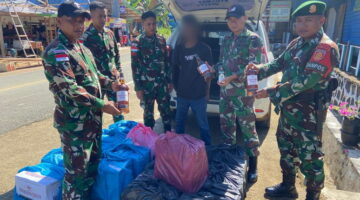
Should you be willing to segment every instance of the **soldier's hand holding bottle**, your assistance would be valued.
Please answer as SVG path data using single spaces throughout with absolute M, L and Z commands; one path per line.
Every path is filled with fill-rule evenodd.
M 267 98 L 268 97 L 268 93 L 266 89 L 264 89 L 256 91 L 255 96 L 257 99 Z
M 224 87 L 228 85 L 234 80 L 238 79 L 238 76 L 237 75 L 234 75 L 226 77 L 221 81 L 218 81 L 218 85 L 222 87 Z
M 248 73 L 250 71 L 255 71 L 256 73 L 257 74 L 258 74 L 260 69 L 259 65 L 258 65 L 251 63 L 247 65 L 246 68 L 246 73 Z
M 116 107 L 114 103 L 115 102 L 110 101 L 108 102 L 106 102 L 104 106 L 103 106 L 101 110 L 105 113 L 116 116 L 119 115 L 123 114 L 116 108 Z

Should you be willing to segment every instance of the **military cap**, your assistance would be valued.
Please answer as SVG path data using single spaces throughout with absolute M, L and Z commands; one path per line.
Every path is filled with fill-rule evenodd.
M 301 4 L 292 14 L 293 17 L 303 16 L 316 15 L 322 15 L 322 17 L 325 13 L 326 7 L 326 3 L 322 1 L 312 0 L 311 1 L 307 1 Z
M 64 3 L 60 4 L 60 6 L 58 8 L 58 17 L 66 16 L 71 17 L 75 17 L 82 16 L 88 19 L 92 18 L 91 17 L 91 15 L 85 10 L 81 8 L 79 4 L 73 1 L 65 1 Z
M 236 5 L 234 5 L 230 7 L 227 11 L 226 18 L 225 18 L 226 20 L 231 17 L 234 17 L 239 18 L 243 16 L 245 16 L 245 11 L 244 7 L 238 4 Z

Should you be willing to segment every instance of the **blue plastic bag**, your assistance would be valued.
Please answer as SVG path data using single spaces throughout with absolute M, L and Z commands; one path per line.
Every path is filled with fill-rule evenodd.
M 133 121 L 129 121 L 123 120 L 109 126 L 109 128 L 107 129 L 103 129 L 102 136 L 102 149 L 103 153 L 105 153 L 110 151 L 119 144 L 123 143 L 123 142 L 126 138 L 127 134 L 129 133 L 131 129 L 137 125 L 137 123 Z
M 61 148 L 57 148 L 52 150 L 48 153 L 41 159 L 41 163 L 48 163 L 56 165 L 63 168 L 64 167 L 63 158 L 63 152 Z
M 39 164 L 34 166 L 30 166 L 23 168 L 17 172 L 19 172 L 19 173 L 23 171 L 35 172 L 39 172 L 41 175 L 50 177 L 60 181 L 62 181 L 62 180 L 64 176 L 64 172 L 65 172 L 63 167 L 60 167 L 56 165 L 48 163 L 41 163 Z M 25 200 L 27 199 L 20 196 L 16 193 L 16 188 L 14 188 L 13 199 L 14 200 Z M 58 194 L 56 198 L 56 200 L 60 200 L 62 199 L 61 194 L 61 183 L 58 192 Z
M 109 131 L 108 135 L 112 136 L 121 135 L 125 134 L 125 137 L 131 129 L 135 127 L 138 123 L 133 121 L 121 120 L 123 121 L 120 121 L 110 125 L 108 129 L 109 129 Z
M 118 200 L 120 197 L 122 192 L 133 180 L 136 176 L 143 172 L 144 168 L 150 161 L 150 150 L 144 147 L 134 145 L 130 139 L 125 139 L 122 144 L 117 144 L 112 150 L 105 153 L 103 158 L 100 163 L 98 170 L 98 175 L 96 181 L 92 190 L 92 199 L 97 200 Z
M 126 186 L 132 182 L 134 178 L 131 171 L 130 166 L 131 165 L 130 161 L 110 161 L 106 159 L 102 159 L 99 165 L 98 171 L 98 175 L 95 183 L 92 189 L 91 199 L 98 200 L 118 200 L 120 197 L 122 192 L 126 187 Z
M 130 161 L 133 174 L 134 177 L 136 177 L 141 173 L 143 172 L 147 164 L 150 162 L 151 158 L 150 149 L 146 148 L 147 147 L 138 146 L 133 144 L 130 139 L 126 139 L 123 143 L 118 145 L 109 152 L 105 153 L 104 156 L 107 160 L 116 161 Z

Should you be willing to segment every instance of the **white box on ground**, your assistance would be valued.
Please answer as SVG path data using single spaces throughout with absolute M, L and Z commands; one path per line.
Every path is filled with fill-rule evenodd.
M 33 172 L 23 171 L 19 173 L 18 173 L 15 178 L 16 190 L 17 194 L 30 199 L 35 200 L 51 200 L 55 199 L 57 194 L 60 187 L 61 182 L 53 178 L 46 176 L 44 176 L 37 172 Z

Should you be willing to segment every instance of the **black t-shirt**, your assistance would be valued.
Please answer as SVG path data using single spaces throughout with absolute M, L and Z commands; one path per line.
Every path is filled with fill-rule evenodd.
M 213 59 L 210 47 L 204 43 L 198 42 L 194 47 L 190 48 L 186 48 L 182 45 L 177 45 L 174 50 L 172 57 L 173 75 L 173 84 L 178 96 L 184 98 L 194 100 L 200 99 L 206 97 L 207 91 L 207 84 L 204 79 L 202 75 L 197 71 L 198 65 L 196 58 L 197 54 L 203 62 L 207 61 L 211 66 L 213 63 Z

